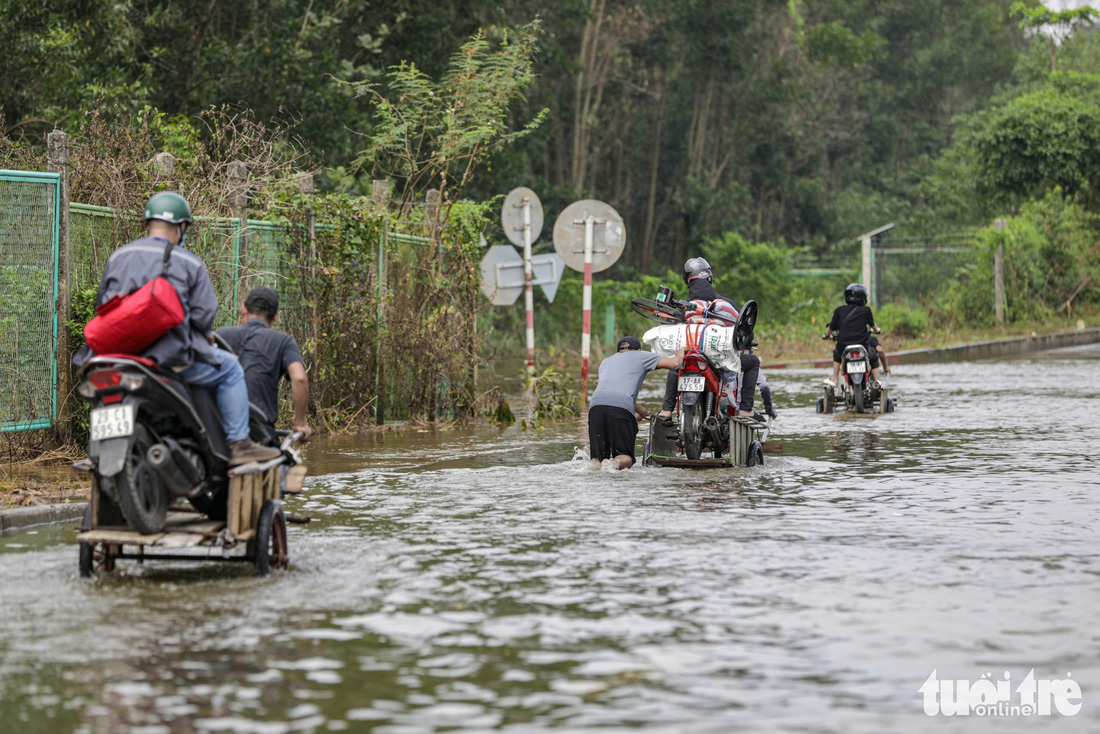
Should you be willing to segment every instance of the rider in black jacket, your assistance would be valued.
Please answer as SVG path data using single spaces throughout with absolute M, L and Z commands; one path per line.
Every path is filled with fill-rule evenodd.
M 709 264 L 704 258 L 698 257 L 687 260 L 684 266 L 684 279 L 688 287 L 688 300 L 701 300 L 709 302 L 716 300 L 722 300 L 729 303 L 740 313 L 740 309 L 734 301 L 716 293 L 713 287 L 713 272 Z M 760 361 L 758 357 L 752 354 L 741 354 L 742 388 L 737 415 L 742 416 L 753 416 L 754 395 L 759 373 Z M 678 372 L 670 369 L 666 384 L 666 392 L 660 416 L 670 417 L 676 403 Z

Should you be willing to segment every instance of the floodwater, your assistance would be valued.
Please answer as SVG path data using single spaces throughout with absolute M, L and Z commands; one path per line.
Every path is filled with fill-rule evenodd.
M 334 440 L 309 447 L 307 494 L 288 501 L 290 511 L 313 516 L 311 525 L 290 527 L 291 571 L 262 580 L 230 564 L 120 563 L 120 572 L 91 582 L 77 578 L 77 550 L 70 526 L 0 538 L 0 730 L 7 732 L 327 732 L 542 731 L 765 732 L 1100 731 L 1100 466 L 1100 347 L 994 362 L 898 368 L 898 412 L 881 416 L 820 416 L 812 411 L 820 370 L 770 373 L 781 415 L 775 429 L 784 451 L 756 469 L 600 471 L 572 458 L 584 441 L 580 422 L 525 433 L 514 427 Z M 1082 691 L 1076 716 L 928 717 L 919 690 L 934 669 L 941 680 L 1024 678 L 1074 680 Z M 651 378 L 642 402 L 656 405 L 661 380 Z

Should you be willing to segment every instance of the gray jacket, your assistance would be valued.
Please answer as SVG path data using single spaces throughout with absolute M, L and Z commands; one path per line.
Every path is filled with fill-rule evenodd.
M 206 266 L 198 256 L 180 246 L 174 246 L 165 276 L 175 288 L 184 307 L 184 322 L 170 331 L 149 347 L 140 355 L 156 361 L 162 368 L 185 367 L 200 361 L 217 366 L 219 362 L 207 337 L 212 331 L 218 304 Z M 153 237 L 145 237 L 123 246 L 112 253 L 106 266 L 96 295 L 95 304 L 97 308 L 115 296 L 132 292 L 160 274 L 167 240 Z M 74 358 L 73 362 L 80 366 L 93 355 L 85 345 Z

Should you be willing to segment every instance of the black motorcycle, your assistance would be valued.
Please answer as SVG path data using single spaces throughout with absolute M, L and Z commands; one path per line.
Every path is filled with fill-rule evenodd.
M 151 534 L 163 531 L 169 506 L 176 498 L 184 498 L 198 511 L 216 520 L 226 519 L 228 487 L 228 447 L 213 388 L 187 385 L 172 371 L 159 369 L 153 361 L 130 355 L 93 356 L 82 369 L 76 391 L 90 402 L 88 458 L 73 467 L 92 472 L 107 506 L 101 506 L 99 524 L 126 524 L 140 533 Z M 253 406 L 251 421 L 253 437 L 257 438 L 258 413 Z M 289 464 L 297 463 L 293 452 L 284 451 L 284 460 Z
M 890 397 L 888 388 L 884 386 L 874 386 L 870 358 L 867 348 L 860 344 L 844 346 L 841 358 L 840 381 L 835 387 L 829 384 L 823 385 L 824 394 L 817 399 L 816 413 L 833 413 L 841 403 L 849 412 L 864 413 L 874 412 L 876 408 L 885 413 L 894 412 L 894 400 Z M 835 341 L 838 337 L 834 334 L 823 338 Z

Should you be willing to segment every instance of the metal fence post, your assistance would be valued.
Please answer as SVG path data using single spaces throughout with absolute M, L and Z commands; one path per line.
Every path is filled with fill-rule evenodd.
M 233 218 L 239 219 L 239 228 L 236 240 L 237 242 L 236 274 L 234 292 L 233 317 L 236 320 L 238 313 L 238 304 L 243 302 L 247 294 L 248 260 L 248 222 L 247 218 L 248 186 L 248 174 L 246 162 L 238 161 L 228 163 L 228 173 L 230 184 L 230 203 Z
M 996 218 L 994 224 L 995 230 L 998 234 L 997 248 L 994 252 L 994 302 L 996 321 L 1003 324 L 1005 320 L 1005 301 L 1003 267 L 1003 246 L 1004 236 L 1003 231 L 1007 223 L 1006 219 Z
M 868 289 L 869 293 L 873 299 L 872 274 L 872 235 L 866 234 L 860 237 L 861 246 L 862 262 L 861 272 L 862 282 Z M 874 306 L 873 301 L 870 305 Z
M 311 288 L 315 288 L 317 279 L 316 236 L 316 220 L 313 202 L 314 190 L 314 178 L 312 173 L 301 173 L 297 175 L 298 192 L 307 197 L 309 201 L 307 212 L 308 257 L 310 277 L 309 282 Z M 310 294 L 310 300 L 312 304 L 311 315 L 311 325 L 314 331 L 314 339 L 317 339 L 317 325 L 318 321 L 316 299 L 315 294 Z M 309 327 L 305 331 L 307 343 L 309 340 Z
M 70 181 L 70 159 L 67 133 L 55 129 L 47 135 L 48 171 L 58 173 L 60 177 L 59 195 L 57 200 L 59 228 L 56 269 L 57 277 L 56 303 L 57 335 L 55 358 L 56 391 L 54 397 L 56 426 L 62 442 L 69 442 L 72 437 L 71 417 L 73 413 L 71 394 L 72 390 L 71 369 L 72 347 L 67 324 L 72 319 L 71 294 Z
M 377 279 L 378 301 L 376 305 L 376 358 L 375 363 L 376 425 L 384 425 L 386 409 L 384 370 L 382 358 L 382 327 L 384 316 L 385 273 L 385 245 L 387 234 L 387 223 L 383 222 L 378 248 L 377 271 Z M 389 180 L 372 180 L 372 200 L 378 213 L 384 216 L 387 210 L 390 184 Z

